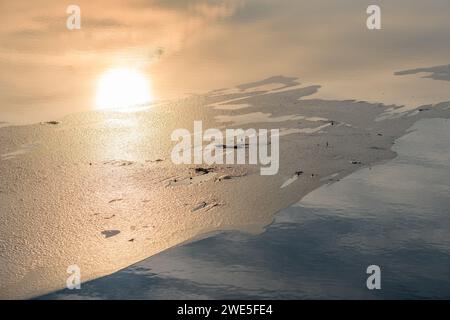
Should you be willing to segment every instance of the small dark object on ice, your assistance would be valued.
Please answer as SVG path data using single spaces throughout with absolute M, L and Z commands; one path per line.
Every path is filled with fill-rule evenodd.
M 352 160 L 351 162 L 350 160 L 350 163 L 355 165 L 359 164 L 363 164 L 362 163 L 361 161 Z
M 217 203 L 213 203 L 211 206 L 206 209 L 206 211 L 208 211 L 214 208 L 219 206 L 221 204 Z
M 297 176 L 299 176 L 303 174 L 303 171 L 296 171 L 295 174 Z
M 219 182 L 223 180 L 231 180 L 233 177 L 229 175 L 224 175 L 220 177 L 215 179 L 215 181 L 219 181 Z
M 377 136 L 383 136 L 383 134 L 379 133 L 377 133 Z
M 200 168 L 195 168 L 195 171 L 196 173 L 207 174 L 213 170 L 214 169 L 209 168 L 205 168 L 199 167 Z
M 234 149 L 242 148 L 242 147 L 246 148 L 250 145 L 247 143 L 246 144 L 242 144 L 228 145 L 224 144 L 218 145 L 216 146 L 223 149 L 233 148 Z
M 128 240 L 130 242 L 134 242 L 136 240 L 133 238 Z
M 199 204 L 190 211 L 193 212 L 194 212 L 204 208 L 208 205 L 207 204 L 206 202 L 202 202 Z
M 105 237 L 106 238 L 112 237 L 120 233 L 120 231 L 118 230 L 105 230 L 101 232 Z

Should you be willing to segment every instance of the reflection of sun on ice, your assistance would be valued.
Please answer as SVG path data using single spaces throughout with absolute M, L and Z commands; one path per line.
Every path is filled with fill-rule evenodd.
M 145 75 L 136 70 L 125 68 L 119 68 L 108 71 L 100 77 L 98 84 L 96 96 L 96 108 L 99 109 L 118 108 L 123 109 L 127 109 L 151 102 L 152 98 L 149 82 Z

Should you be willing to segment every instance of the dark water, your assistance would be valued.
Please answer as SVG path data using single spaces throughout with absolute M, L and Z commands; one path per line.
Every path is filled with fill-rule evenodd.
M 49 299 L 258 299 L 337 299 L 450 298 L 450 121 L 441 119 L 419 121 L 408 135 L 398 140 L 395 149 L 400 156 L 388 163 L 360 171 L 334 184 L 325 186 L 309 195 L 297 205 L 282 211 L 264 233 L 255 236 L 234 232 L 227 232 L 168 250 L 109 276 L 83 284 L 81 290 L 64 290 L 41 298 Z M 377 264 L 381 269 L 381 290 L 368 290 L 366 286 L 366 267 Z

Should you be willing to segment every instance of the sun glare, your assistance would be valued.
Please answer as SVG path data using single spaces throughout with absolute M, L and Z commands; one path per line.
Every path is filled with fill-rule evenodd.
M 108 109 L 112 108 L 123 109 L 128 109 L 151 102 L 152 98 L 149 81 L 145 75 L 137 70 L 126 68 L 116 68 L 108 71 L 99 78 L 95 103 L 97 109 Z

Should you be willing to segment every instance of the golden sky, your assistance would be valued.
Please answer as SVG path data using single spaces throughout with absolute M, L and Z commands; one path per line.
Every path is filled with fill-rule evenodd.
M 448 89 L 435 81 L 417 82 L 419 77 L 394 77 L 393 72 L 405 69 L 449 64 L 450 41 L 449 0 L 411 0 L 381 1 L 383 30 L 370 31 L 365 27 L 367 1 L 335 0 L 300 1 L 282 0 L 199 0 L 188 1 L 164 0 L 108 0 L 67 2 L 58 0 L 2 0 L 0 6 L 0 109 L 3 121 L 19 121 L 44 115 L 57 117 L 68 113 L 92 109 L 97 79 L 108 69 L 119 67 L 140 68 L 151 80 L 154 94 L 157 99 L 173 98 L 257 80 L 274 75 L 298 76 L 304 82 L 323 85 L 323 97 L 339 99 L 351 98 L 386 99 L 386 103 L 421 103 L 443 99 Z M 81 7 L 82 29 L 70 31 L 66 27 L 66 8 L 70 3 Z M 418 92 L 414 97 L 405 98 L 409 91 Z

